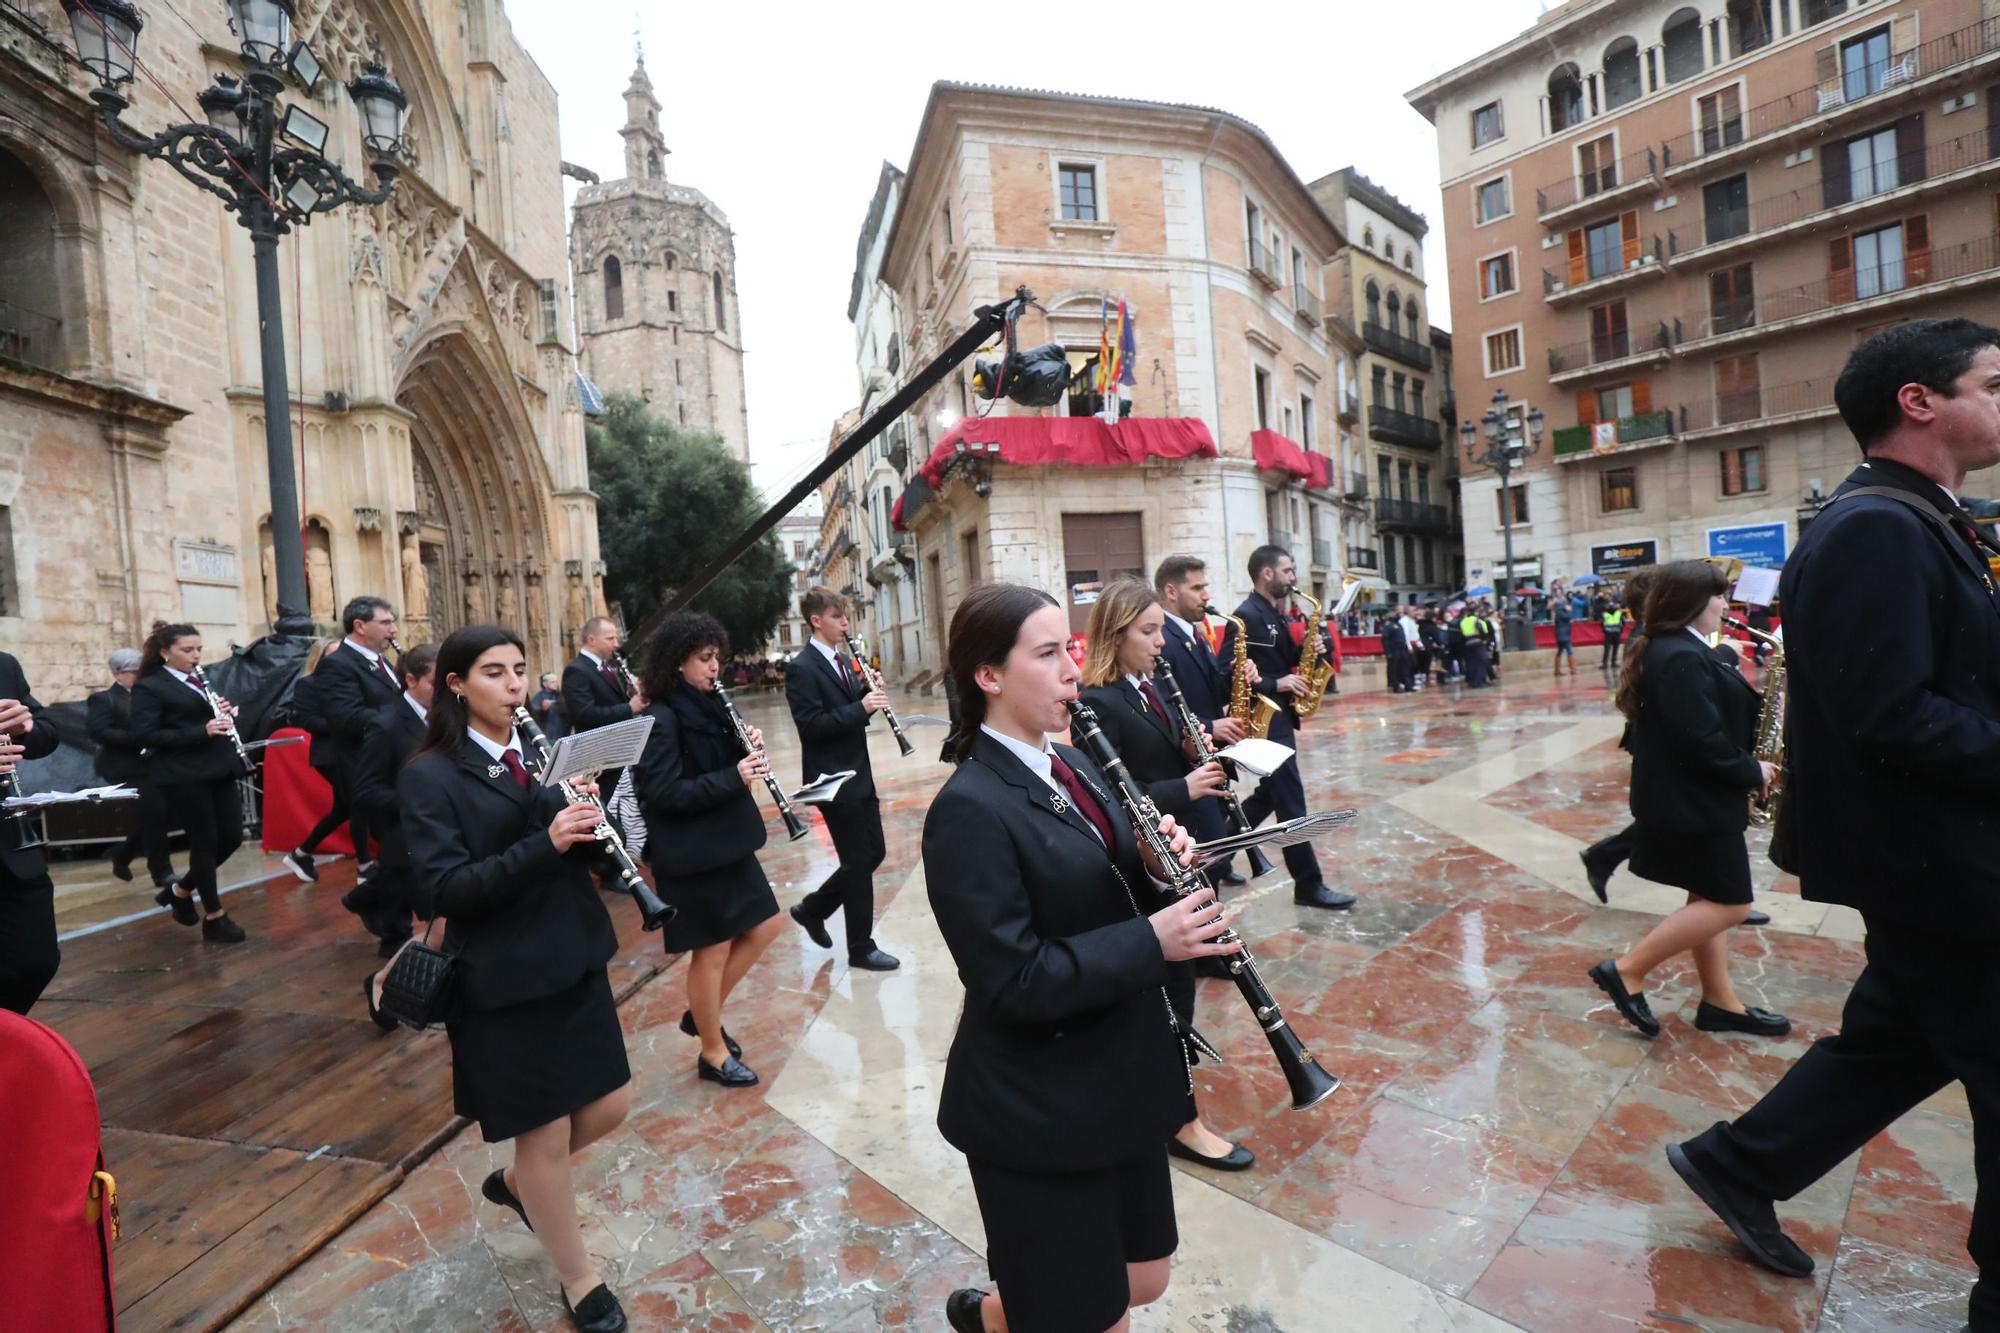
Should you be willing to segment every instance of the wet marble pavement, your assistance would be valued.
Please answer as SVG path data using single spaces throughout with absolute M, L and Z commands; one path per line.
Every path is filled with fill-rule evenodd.
M 1819 1267 L 1811 1280 L 1784 1280 L 1755 1267 L 1666 1167 L 1661 1147 L 1753 1102 L 1815 1038 L 1832 1030 L 1861 955 L 1852 915 L 1809 903 L 1759 858 L 1758 887 L 1777 924 L 1731 941 L 1743 998 L 1791 1013 L 1796 1031 L 1780 1043 L 1696 1032 L 1692 968 L 1662 970 L 1649 994 L 1666 1032 L 1649 1044 L 1621 1024 L 1584 971 L 1633 941 L 1677 895 L 1621 873 L 1601 908 L 1582 881 L 1576 850 L 1624 824 L 1625 761 L 1601 676 L 1508 680 L 1496 691 L 1343 695 L 1301 740 L 1314 805 L 1356 807 L 1356 822 L 1320 847 L 1332 881 L 1362 897 L 1351 914 L 1295 908 L 1281 872 L 1233 895 L 1271 988 L 1342 1090 L 1315 1110 L 1290 1112 L 1281 1075 L 1232 986 L 1203 981 L 1199 1023 L 1230 1061 L 1196 1074 L 1206 1118 L 1259 1154 L 1255 1170 L 1233 1177 L 1175 1167 L 1182 1246 L 1168 1297 L 1135 1317 L 1135 1329 L 1251 1333 L 1394 1329 L 1957 1329 L 1973 1274 L 1962 1246 L 1973 1195 L 1970 1119 L 1955 1084 L 1781 1211 Z M 788 929 L 732 1000 L 728 1023 L 763 1085 L 733 1092 L 694 1079 L 694 1045 L 675 1028 L 684 1000 L 678 963 L 624 1003 L 638 1109 L 581 1169 L 587 1242 L 640 1329 L 940 1330 L 946 1292 L 985 1281 L 980 1224 L 961 1160 L 936 1134 L 933 1112 L 960 992 L 924 897 L 917 845 L 927 798 L 944 776 L 930 728 L 910 760 L 876 738 L 890 850 L 878 879 L 879 940 L 906 963 L 895 975 L 860 974 Z M 231 1325 L 244 1330 L 558 1329 L 565 1325 L 552 1272 L 523 1226 L 478 1198 L 479 1180 L 505 1157 L 467 1129 Z M 833 864 L 818 823 L 807 841 L 767 846 L 764 862 L 784 904 L 798 900 Z M 794 766 L 779 700 L 762 699 L 750 711 Z M 910 699 L 902 712 L 940 711 L 933 700 Z

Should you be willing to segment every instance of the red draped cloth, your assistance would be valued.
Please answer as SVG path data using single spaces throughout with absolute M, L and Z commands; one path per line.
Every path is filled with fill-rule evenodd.
M 311 829 L 332 807 L 332 791 L 326 782 L 309 763 L 310 742 L 266 749 L 264 757 L 262 847 L 266 852 L 288 852 L 299 845 Z M 347 824 L 343 823 L 317 847 L 319 852 L 353 854 L 353 847 Z M 272 739 L 308 736 L 301 728 L 282 728 L 273 733 Z
M 972 455 L 1015 465 L 1123 466 L 1154 458 L 1216 457 L 1218 451 L 1203 421 L 1192 418 L 1128 418 L 1113 426 L 1096 417 L 992 417 L 984 419 L 965 418 L 946 432 L 924 464 L 920 473 L 933 488 L 942 484 L 944 469 L 963 444 Z

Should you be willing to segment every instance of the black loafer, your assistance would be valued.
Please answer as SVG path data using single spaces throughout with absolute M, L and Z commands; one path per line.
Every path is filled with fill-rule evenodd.
M 1719 1171 L 1703 1171 L 1690 1156 L 1687 1144 L 1669 1144 L 1665 1151 L 1671 1166 L 1689 1188 L 1724 1222 L 1760 1264 L 1786 1277 L 1809 1277 L 1814 1271 L 1814 1261 L 1780 1229 L 1772 1201 L 1739 1189 Z
M 1294 901 L 1296 905 L 1335 910 L 1351 908 L 1356 901 L 1353 895 L 1333 890 L 1323 883 L 1308 889 L 1295 888 Z
M 1771 918 L 1768 913 L 1759 910 L 1753 909 L 1741 924 L 1749 926 L 1761 926 L 1770 924 Z
M 1617 970 L 1614 960 L 1607 960 L 1589 969 L 1589 975 L 1595 984 L 1610 997 L 1620 1014 L 1635 1028 L 1648 1038 L 1657 1037 L 1662 1028 L 1659 1022 L 1652 1014 L 1643 994 L 1633 994 L 1628 991 Z
M 679 1022 L 679 1028 L 686 1036 L 699 1037 L 699 1031 L 690 1011 L 684 1011 Z M 731 1057 L 740 1057 L 742 1053 L 741 1047 L 727 1032 L 725 1027 L 723 1031 L 723 1039 Z
M 948 1296 L 945 1308 L 949 1327 L 956 1333 L 985 1333 L 981 1309 L 985 1293 L 976 1289 L 957 1289 Z
M 1254 1154 L 1240 1144 L 1233 1144 L 1230 1152 L 1220 1157 L 1212 1157 L 1199 1153 L 1176 1139 L 1169 1138 L 1168 1149 L 1170 1156 L 1221 1171 L 1238 1172 L 1249 1169 L 1255 1162 Z
M 623 1333 L 628 1327 L 628 1322 L 621 1305 L 605 1284 L 601 1283 L 572 1308 L 565 1291 L 563 1296 L 565 1308 L 576 1327 L 583 1333 Z
M 185 896 L 176 895 L 173 891 L 173 885 L 170 884 L 159 889 L 155 896 L 156 903 L 169 908 L 173 918 L 177 923 L 186 926 L 200 925 L 201 918 L 191 895 Z
M 850 966 L 858 969 L 881 972 L 893 971 L 900 967 L 900 960 L 877 948 L 872 948 L 862 953 L 850 954 L 849 960 Z
M 1746 1012 L 1736 1013 L 1702 1001 L 1698 1007 L 1694 1025 L 1700 1030 L 1710 1032 L 1740 1032 L 1769 1037 L 1782 1037 L 1790 1032 L 1791 1024 L 1786 1016 L 1756 1007 L 1746 1007 Z
M 1586 872 L 1587 881 L 1600 903 L 1608 904 L 1608 881 L 1615 867 L 1600 868 L 1594 865 L 1587 851 L 1578 854 Z
M 247 933 L 230 918 L 225 915 L 205 918 L 201 922 L 201 930 L 204 941 L 228 944 L 240 943 L 247 939 Z
M 794 904 L 787 913 L 805 932 L 812 941 L 821 948 L 829 949 L 833 947 L 832 939 L 823 922 L 815 921 L 802 913 L 799 905 Z
M 1244 886 L 1249 882 L 1244 876 L 1232 871 L 1211 877 L 1213 881 L 1217 886 L 1230 887 Z
M 111 859 L 110 870 L 114 878 L 129 883 L 133 878 L 129 857 L 115 856 Z
M 378 1006 L 375 993 L 374 982 L 375 974 L 371 973 L 363 978 L 363 990 L 368 1016 L 373 1023 L 384 1031 L 393 1031 L 398 1025 L 395 1019 L 383 1013 Z
M 754 1085 L 759 1082 L 758 1075 L 734 1056 L 727 1058 L 720 1068 L 709 1064 L 704 1057 L 697 1056 L 698 1075 L 701 1079 L 717 1083 L 727 1087 L 741 1087 Z
M 524 1225 L 532 1232 L 533 1226 L 526 1216 L 524 1207 L 518 1197 L 506 1186 L 504 1168 L 492 1171 L 484 1180 L 481 1187 L 481 1194 L 487 1201 L 510 1209 L 516 1213 Z

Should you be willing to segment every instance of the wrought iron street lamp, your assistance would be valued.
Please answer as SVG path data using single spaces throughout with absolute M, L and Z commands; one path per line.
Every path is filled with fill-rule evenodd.
M 375 205 L 389 199 L 397 173 L 407 99 L 380 64 L 368 63 L 347 89 L 358 110 L 376 188 L 364 188 L 325 155 L 331 129 L 298 103 L 280 102 L 288 81 L 310 94 L 323 75 L 321 63 L 305 42 L 293 40 L 294 0 L 225 0 L 244 64 L 242 81 L 221 74 L 195 97 L 207 123 L 173 124 L 149 136 L 127 126 L 121 118 L 131 103 L 121 86 L 134 79 L 143 14 L 128 0 L 61 0 L 72 27 L 79 63 L 100 82 L 91 94 L 106 132 L 115 143 L 137 154 L 165 161 L 191 182 L 219 198 L 251 235 L 257 291 L 272 535 L 277 576 L 275 633 L 311 632 L 296 484 L 276 247 L 278 238 L 318 214 L 347 204 Z
M 1478 423 L 1466 419 L 1459 428 L 1467 463 L 1483 465 L 1494 471 L 1499 480 L 1505 563 L 1495 585 L 1503 620 L 1504 649 L 1521 652 L 1533 648 L 1532 634 L 1526 619 L 1513 610 L 1511 595 L 1514 569 L 1513 524 L 1514 502 L 1508 486 L 1511 472 L 1539 450 L 1546 420 L 1540 408 L 1531 409 L 1523 419 L 1508 411 L 1509 399 L 1504 389 L 1495 389 L 1491 406 Z

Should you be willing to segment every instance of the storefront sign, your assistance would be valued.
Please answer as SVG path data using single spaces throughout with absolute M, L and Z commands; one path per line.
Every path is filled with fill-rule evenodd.
M 1591 550 L 1591 570 L 1598 575 L 1611 578 L 1621 578 L 1641 568 L 1658 563 L 1657 542 L 1652 540 L 1593 546 Z
M 1782 568 L 1787 552 L 1787 526 L 1782 520 L 1771 523 L 1714 528 L 1707 531 L 1707 554 L 1714 556 L 1739 559 L 1747 566 L 1771 569 Z

